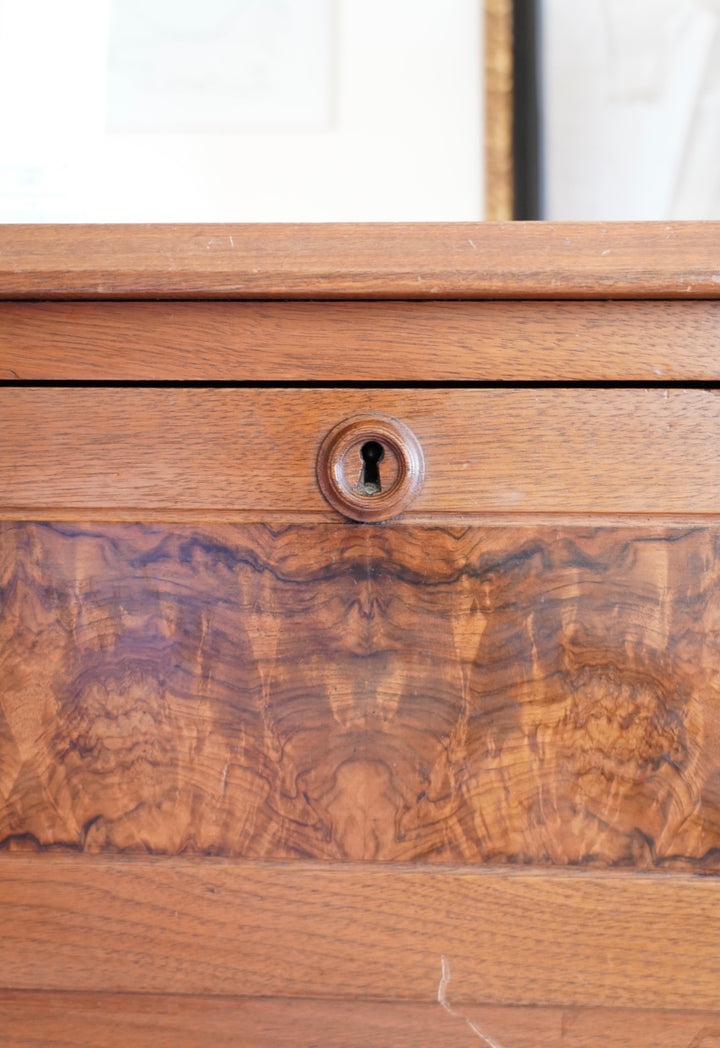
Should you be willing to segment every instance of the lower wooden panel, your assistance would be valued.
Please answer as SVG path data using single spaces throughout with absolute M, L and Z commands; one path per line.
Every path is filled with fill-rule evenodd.
M 680 876 L 465 870 L 378 865 L 252 864 L 227 861 L 78 858 L 5 855 L 0 863 L 0 905 L 3 934 L 0 987 L 30 989 L 375 999 L 484 1004 L 690 1009 L 716 1009 L 719 972 L 720 899 L 715 879 Z
M 516 1008 L 469 1005 L 460 1010 L 437 1003 L 421 1003 L 229 998 L 29 992 L 0 992 L 0 1021 L 3 1048 L 162 1048 L 239 1048 L 448 1048 L 472 1048 L 484 1043 L 491 1048 L 715 1048 L 720 1042 L 720 1022 L 711 1012 L 609 1009 Z

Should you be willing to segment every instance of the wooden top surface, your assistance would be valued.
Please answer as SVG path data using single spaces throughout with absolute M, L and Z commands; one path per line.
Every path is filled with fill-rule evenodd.
M 7 299 L 180 298 L 458 299 L 720 298 L 720 222 L 627 223 L 480 223 L 272 225 L 11 225 L 0 227 L 0 297 Z

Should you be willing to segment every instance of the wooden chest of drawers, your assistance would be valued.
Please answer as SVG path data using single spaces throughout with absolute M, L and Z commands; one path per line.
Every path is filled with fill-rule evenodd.
M 496 1048 L 718 1044 L 718 650 L 719 588 L 718 231 L 717 225 L 518 225 L 315 227 L 5 227 L 0 236 L 0 881 L 0 1017 L 3 1045 L 489 1045 Z

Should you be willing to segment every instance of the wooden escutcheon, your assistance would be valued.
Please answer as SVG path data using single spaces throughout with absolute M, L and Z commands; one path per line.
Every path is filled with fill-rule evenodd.
M 422 449 L 414 433 L 404 422 L 390 416 L 378 414 L 367 414 L 345 419 L 330 431 L 321 445 L 317 463 L 317 478 L 323 494 L 332 507 L 350 519 L 361 522 L 377 522 L 391 519 L 406 510 L 415 498 L 424 480 L 425 467 Z

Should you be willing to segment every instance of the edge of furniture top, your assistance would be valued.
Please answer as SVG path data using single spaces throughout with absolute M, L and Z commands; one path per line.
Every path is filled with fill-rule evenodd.
M 482 222 L 472 223 L 338 224 L 0 225 L 0 299 L 211 299 L 574 299 L 641 298 L 703 299 L 720 297 L 720 222 L 604 223 Z

